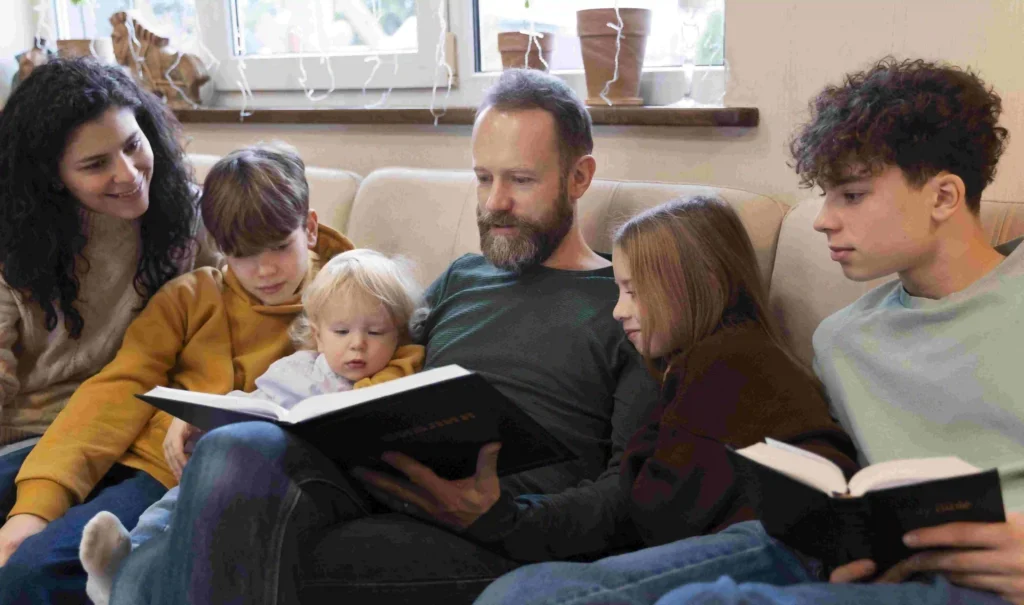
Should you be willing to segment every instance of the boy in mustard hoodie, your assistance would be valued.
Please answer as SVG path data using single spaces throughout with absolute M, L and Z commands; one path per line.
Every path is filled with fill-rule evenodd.
M 253 391 L 255 381 L 273 362 L 294 352 L 287 330 L 301 309 L 300 295 L 321 264 L 354 246 L 343 235 L 317 222 L 316 212 L 310 209 L 303 162 L 292 149 L 257 144 L 221 158 L 208 175 L 200 203 L 204 224 L 227 259 L 224 269 L 204 267 L 167 283 L 132 323 L 114 360 L 80 387 L 28 457 L 16 480 L 17 499 L 0 533 L 0 603 L 86 603 L 85 574 L 77 558 L 83 527 L 98 511 L 111 511 L 126 527 L 133 527 L 141 513 L 178 481 L 165 459 L 163 445 L 172 418 L 134 397 L 159 385 L 211 393 L 226 393 L 235 389 Z

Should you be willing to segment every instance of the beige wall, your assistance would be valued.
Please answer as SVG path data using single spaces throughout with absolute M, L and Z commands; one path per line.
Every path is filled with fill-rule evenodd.
M 1003 123 L 1016 136 L 1024 136 L 1024 0 L 727 0 L 727 55 L 730 66 L 729 105 L 753 105 L 761 110 L 761 125 L 754 129 L 701 129 L 629 127 L 599 127 L 596 132 L 596 151 L 600 176 L 623 179 L 705 183 L 745 188 L 791 203 L 811 194 L 797 187 L 796 178 L 787 167 L 786 143 L 795 126 L 806 116 L 807 101 L 825 84 L 837 81 L 845 71 L 860 68 L 884 54 L 944 60 L 972 67 L 1004 97 Z M 379 167 L 395 165 L 440 168 L 469 168 L 469 127 L 388 126 L 276 127 L 241 125 L 208 126 L 194 125 L 186 129 L 193 138 L 189 151 L 220 154 L 249 142 L 277 137 L 296 145 L 310 164 L 341 167 L 365 174 Z M 1024 143 L 1015 139 L 1002 160 L 996 182 L 985 193 L 989 199 L 1024 199 L 1024 178 L 1020 166 Z

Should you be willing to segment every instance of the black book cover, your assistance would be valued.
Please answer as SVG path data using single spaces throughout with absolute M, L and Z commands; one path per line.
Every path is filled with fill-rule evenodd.
M 829 570 L 858 559 L 873 559 L 881 572 L 915 552 L 903 545 L 902 536 L 910 530 L 953 522 L 1004 522 L 1005 517 L 999 478 L 995 469 L 971 475 L 942 479 L 868 492 L 860 497 L 834 497 L 730 450 L 729 454 L 743 492 L 755 510 L 766 532 L 799 552 L 819 559 Z
M 292 424 L 250 413 L 228 410 L 146 394 L 137 396 L 150 404 L 201 429 L 208 430 L 236 422 L 265 421 L 279 425 L 312 445 L 344 468 L 358 465 L 393 473 L 397 471 L 379 459 L 384 451 L 396 451 L 408 455 L 434 470 L 440 476 L 451 480 L 474 475 L 480 447 L 499 440 L 503 445 L 498 458 L 498 475 L 503 476 L 574 459 L 575 455 L 542 426 L 478 374 L 471 373 L 384 396 Z

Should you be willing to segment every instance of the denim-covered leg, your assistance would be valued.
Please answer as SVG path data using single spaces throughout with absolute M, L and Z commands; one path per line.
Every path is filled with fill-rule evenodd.
M 673 590 L 657 601 L 656 605 L 826 605 L 1007 605 L 1006 601 L 993 594 L 954 586 L 940 576 L 928 582 L 908 582 L 900 584 L 845 584 L 807 583 L 788 586 L 779 586 L 757 583 L 738 583 L 729 577 L 723 577 L 714 582 L 687 585 Z
M 210 432 L 200 440 L 182 478 L 177 505 L 168 531 L 145 548 L 151 569 L 140 570 L 130 554 L 115 582 L 112 603 L 145 603 L 144 596 L 131 593 L 131 585 L 136 584 L 127 574 L 145 574 L 152 603 L 178 604 L 183 603 L 295 603 L 300 582 L 298 554 L 314 533 L 330 524 L 372 513 L 375 507 L 372 499 L 321 453 L 271 423 L 253 422 L 230 425 Z
M 160 573 L 161 558 L 168 552 L 166 544 L 170 537 L 166 532 L 154 535 L 136 548 L 132 550 L 131 554 L 121 565 L 114 580 L 113 586 L 108 605 L 137 605 L 160 602 L 154 591 L 160 588 L 155 580 Z
M 10 444 L 0 448 L 0 521 L 4 520 L 13 507 L 16 499 L 16 489 L 15 480 L 25 459 L 26 459 L 40 438 L 33 438 Z
M 90 519 L 100 511 L 110 511 L 125 525 L 133 526 L 142 512 L 166 492 L 166 488 L 146 473 L 116 464 L 93 491 L 85 503 L 72 507 L 65 515 L 48 524 L 44 531 L 25 540 L 0 570 L 0 603 L 6 605 L 38 603 L 83 604 L 89 603 L 85 593 L 86 575 L 79 561 L 79 549 L 83 528 Z
M 180 487 L 176 486 L 167 492 L 163 497 L 148 508 L 140 517 L 134 528 L 130 530 L 131 548 L 134 550 L 154 537 L 163 533 L 168 529 L 177 500 Z
M 735 525 L 717 534 L 692 538 L 603 559 L 593 563 L 546 563 L 524 567 L 501 578 L 489 587 L 476 601 L 477 605 L 568 605 L 650 605 L 678 586 L 691 582 L 712 581 L 727 573 L 746 580 L 782 584 L 815 580 L 817 575 L 808 569 L 787 549 L 766 534 L 758 522 L 747 522 Z

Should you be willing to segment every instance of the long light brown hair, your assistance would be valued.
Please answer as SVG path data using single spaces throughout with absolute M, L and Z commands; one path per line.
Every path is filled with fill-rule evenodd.
M 670 352 L 662 368 L 666 370 L 685 361 L 686 354 L 696 344 L 724 327 L 750 322 L 760 327 L 785 355 L 796 361 L 784 342 L 777 322 L 768 310 L 767 295 L 751 241 L 737 214 L 728 203 L 716 197 L 697 196 L 686 199 L 676 199 L 640 213 L 618 228 L 614 236 L 616 251 L 626 257 L 637 302 L 642 309 L 640 328 L 648 344 L 651 334 L 666 334 Z M 649 344 L 640 352 L 651 363 Z

